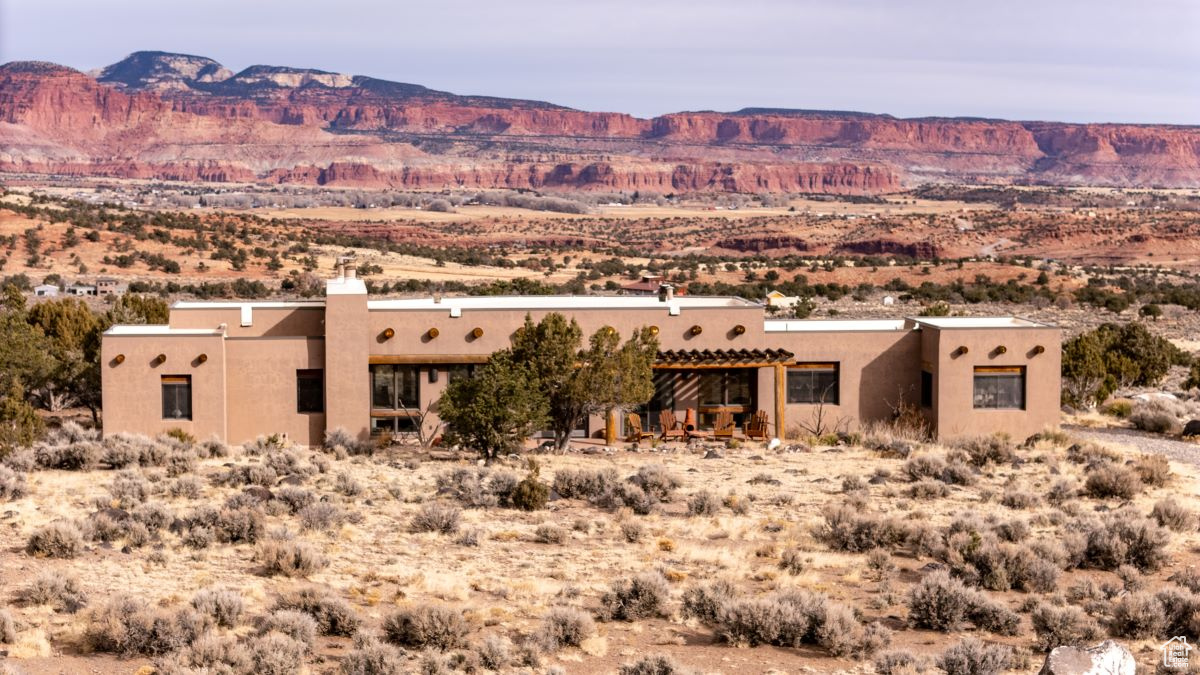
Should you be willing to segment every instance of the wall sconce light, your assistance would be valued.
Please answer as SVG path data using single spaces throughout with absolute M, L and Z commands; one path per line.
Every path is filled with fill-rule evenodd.
M 152 363 L 157 366 L 165 363 L 167 358 L 165 354 L 160 354 L 156 356 Z
M 440 333 L 439 329 L 435 327 L 430 327 L 426 333 L 426 334 L 430 339 L 434 339 L 438 337 Z
M 207 353 L 201 353 L 196 359 L 197 362 L 201 364 L 206 363 L 208 359 Z
M 392 339 L 395 335 L 395 331 L 392 327 L 387 327 L 382 333 L 383 338 L 386 340 Z
M 963 345 L 958 347 L 953 353 L 953 355 L 958 356 L 964 355 L 970 352 L 967 346 Z
M 1032 353 L 1036 355 L 1044 354 L 1045 350 L 1045 347 L 1041 345 L 1038 345 L 1033 348 Z
M 124 354 L 119 354 L 114 357 L 113 362 L 118 365 L 123 364 L 126 358 Z
M 472 336 L 477 339 L 482 337 L 484 333 L 483 329 L 480 327 L 475 327 L 471 332 Z
M 437 368 L 431 368 L 428 372 L 428 381 L 431 383 L 437 383 L 439 376 L 439 372 Z
M 995 348 L 995 353 L 998 354 L 1005 354 L 1007 351 L 1007 347 L 1003 345 L 1000 345 Z
M 656 336 L 658 335 L 660 330 L 658 326 L 654 325 L 650 325 L 649 330 L 650 334 Z
M 739 324 L 733 328 L 733 333 L 736 335 L 743 335 L 746 331 L 746 326 Z
M 702 326 L 697 324 L 692 326 L 689 331 L 691 335 L 695 336 L 701 334 L 703 330 Z

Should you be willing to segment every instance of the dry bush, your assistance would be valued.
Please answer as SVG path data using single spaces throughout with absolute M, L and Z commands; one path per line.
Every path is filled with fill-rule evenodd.
M 670 615 L 667 606 L 670 596 L 669 584 L 664 576 L 657 572 L 648 572 L 626 579 L 613 581 L 611 589 L 603 594 L 600 600 L 602 608 L 598 617 L 606 621 L 610 620 L 633 621 L 638 619 L 656 617 L 666 618 Z
M 83 550 L 84 540 L 81 530 L 75 523 L 69 521 L 57 520 L 39 528 L 32 533 L 27 541 L 25 548 L 27 554 L 39 557 L 60 558 L 74 558 Z
M 1160 454 L 1142 454 L 1133 462 L 1133 469 L 1144 484 L 1154 487 L 1163 487 L 1169 483 L 1172 475 L 1170 464 L 1167 458 Z
M 620 529 L 623 539 L 629 543 L 636 543 L 642 540 L 644 536 L 644 528 L 640 523 L 630 520 L 620 523 Z
M 1072 606 L 1057 607 L 1046 604 L 1039 604 L 1030 615 L 1032 627 L 1037 637 L 1037 648 L 1042 651 L 1049 651 L 1060 646 L 1085 646 L 1096 640 L 1101 633 L 1095 621 L 1079 608 Z
M 248 485 L 255 485 L 268 488 L 274 486 L 279 478 L 278 474 L 271 468 L 260 464 L 233 465 L 221 476 L 216 479 L 218 483 L 227 486 L 234 487 Z
M 930 669 L 926 657 L 917 656 L 906 650 L 889 650 L 879 654 L 874 658 L 873 663 L 877 675 L 912 675 L 918 673 L 923 673 Z
M 974 638 L 966 638 L 946 650 L 937 660 L 937 665 L 948 675 L 995 675 L 1009 668 L 1012 657 L 1012 648 L 1002 645 L 990 645 Z
M 1074 482 L 1070 480 L 1063 479 L 1055 482 L 1051 487 L 1046 496 L 1047 501 L 1051 504 L 1056 506 L 1060 506 L 1068 503 L 1076 497 L 1078 493 L 1078 488 Z
M 289 512 L 295 514 L 306 507 L 316 503 L 317 499 L 312 491 L 298 486 L 285 486 L 274 492 L 274 498 L 284 505 Z
M 1144 486 L 1137 474 L 1131 469 L 1111 463 L 1106 463 L 1088 471 L 1083 492 L 1089 496 L 1098 499 L 1115 498 L 1129 500 L 1140 494 Z
M 348 637 L 354 635 L 360 626 L 360 621 L 350 604 L 327 589 L 316 586 L 306 586 L 287 591 L 280 596 L 273 606 L 274 610 L 294 610 L 303 612 L 313 617 L 321 634 Z
M 1014 634 L 1019 623 L 1019 617 L 1008 609 L 993 601 L 981 592 L 968 588 L 960 581 L 939 570 L 929 574 L 910 590 L 909 603 L 909 620 L 914 626 L 942 631 L 956 631 L 968 620 L 981 629 L 1008 635 Z
M 1159 525 L 1177 532 L 1185 532 L 1194 529 L 1195 519 L 1194 514 L 1187 508 L 1175 502 L 1173 498 L 1168 498 L 1155 503 L 1150 515 Z
M 1067 450 L 1067 459 L 1073 463 L 1082 464 L 1089 468 L 1112 462 L 1120 461 L 1120 455 L 1115 451 L 1105 446 L 1090 441 L 1071 445 Z
M 925 500 L 944 498 L 948 495 L 949 491 L 946 485 L 939 480 L 929 479 L 921 479 L 911 484 L 907 492 L 909 498 Z
M 953 448 L 964 451 L 972 464 L 978 467 L 982 467 L 991 464 L 1009 463 L 1016 458 L 1013 443 L 1007 439 L 996 436 L 986 436 L 984 437 L 966 438 L 955 441 L 952 445 Z
M 485 467 L 461 467 L 438 474 L 435 478 L 438 494 L 450 497 L 468 508 L 485 508 L 497 506 L 511 506 L 511 498 L 519 479 L 514 474 Z
M 5 501 L 18 499 L 24 497 L 28 492 L 25 475 L 6 466 L 0 465 L 0 499 Z
M 1174 588 L 1168 588 L 1157 591 L 1155 598 L 1164 611 L 1161 632 L 1167 635 L 1196 635 L 1200 628 L 1200 596 L 1193 591 Z
M 385 619 L 382 627 L 387 640 L 402 647 L 419 649 L 427 647 L 445 651 L 466 646 L 466 637 L 470 631 L 470 627 L 459 611 L 448 607 L 437 605 L 419 605 L 414 607 L 402 609 L 392 614 Z
M 177 479 L 168 486 L 167 491 L 168 495 L 174 498 L 180 498 L 195 499 L 200 497 L 203 489 L 203 485 L 199 478 L 192 476 L 185 476 Z
M 109 652 L 125 656 L 144 655 L 151 656 L 165 654 L 187 647 L 208 629 L 210 620 L 187 607 L 172 611 L 149 607 L 144 601 L 123 595 L 117 595 L 109 600 L 105 605 L 90 613 L 84 634 L 87 644 L 96 651 Z
M 640 488 L 649 496 L 657 502 L 670 502 L 674 491 L 681 486 L 681 481 L 662 464 L 643 464 L 634 475 L 629 477 L 629 481 Z
M 194 595 L 191 602 L 193 608 L 202 614 L 211 617 L 218 626 L 229 628 L 236 626 L 244 610 L 244 604 L 241 594 L 234 590 L 228 589 L 203 589 Z
M 1182 426 L 1179 420 L 1180 408 L 1176 403 L 1156 399 L 1144 402 L 1137 402 L 1127 419 L 1134 428 L 1152 433 L 1169 434 L 1176 434 L 1181 431 Z
M 568 540 L 570 533 L 565 529 L 557 525 L 550 523 L 542 523 L 536 527 L 534 535 L 534 541 L 538 543 L 547 544 L 563 544 Z
M 1179 585 L 1189 590 L 1193 593 L 1200 593 L 1200 573 L 1192 568 L 1187 568 L 1176 572 L 1168 577 L 1168 581 Z
M 458 530 L 461 514 L 461 510 L 453 506 L 432 502 L 423 505 L 410 522 L 410 531 L 415 533 L 426 532 L 436 532 L 447 535 L 453 534 Z
M 1129 511 L 1121 511 L 1106 516 L 1103 521 L 1092 525 L 1086 532 L 1086 548 L 1084 552 L 1084 562 L 1086 566 L 1109 570 L 1114 570 L 1122 564 L 1130 564 L 1145 572 L 1152 572 L 1161 567 L 1168 559 L 1166 548 L 1170 540 L 1170 533 L 1151 520 Z
M 790 547 L 783 550 L 780 557 L 779 567 L 790 575 L 795 576 L 803 573 L 807 566 L 804 557 L 804 552 L 795 547 Z
M 555 652 L 566 647 L 578 647 L 585 640 L 595 634 L 595 626 L 591 616 L 574 608 L 562 606 L 551 607 L 544 617 L 537 635 L 538 642 L 546 651 Z
M 7 644 L 12 644 L 16 642 L 17 638 L 17 629 L 16 624 L 10 612 L 7 608 L 0 608 L 0 643 Z M 0 661 L 0 666 L 5 665 Z M 4 675 L 9 675 L 9 673 L 4 673 Z
M 560 497 L 570 499 L 594 499 L 614 490 L 619 482 L 618 473 L 613 469 L 588 470 L 584 469 L 560 469 L 555 474 L 552 484 L 552 488 Z
M 703 490 L 690 496 L 687 503 L 689 515 L 696 516 L 714 516 L 719 512 L 721 505 L 721 500 L 716 494 L 709 490 Z
M 304 541 L 271 539 L 260 543 L 256 552 L 256 560 L 262 565 L 263 573 L 269 576 L 282 575 L 292 577 L 307 577 L 328 565 L 328 559 L 313 545 Z
M 548 501 L 550 490 L 549 486 L 539 480 L 539 471 L 535 464 L 524 478 L 512 488 L 509 501 L 512 507 L 526 511 L 532 511 L 544 509 Z
M 340 672 L 344 675 L 401 675 L 408 667 L 401 652 L 394 647 L 385 643 L 368 633 L 359 633 L 354 636 L 354 646 L 340 662 Z
M 271 632 L 276 632 L 287 636 L 302 645 L 306 652 L 311 651 L 315 645 L 318 629 L 316 621 L 308 614 L 293 610 L 276 610 L 260 618 L 258 622 L 257 628 L 260 635 L 265 635 Z
M 233 636 L 209 632 L 200 636 L 186 647 L 155 660 L 155 672 L 161 675 L 195 675 L 198 671 L 202 673 L 254 673 L 252 656 L 249 650 Z
M 1033 493 L 1026 490 L 1014 487 L 1009 487 L 1003 494 L 1000 501 L 1003 506 L 1014 509 L 1027 509 L 1035 507 L 1039 504 L 1040 499 Z
M 327 531 L 333 528 L 340 527 L 345 519 L 345 515 L 340 508 L 328 502 L 316 502 L 302 508 L 296 514 L 301 524 L 302 529 L 310 531 Z
M 905 463 L 904 470 L 910 480 L 915 482 L 927 479 L 939 479 L 946 468 L 945 461 L 939 456 L 924 454 L 909 458 Z
M 908 526 L 895 518 L 865 513 L 849 504 L 833 507 L 827 507 L 823 512 L 825 521 L 815 534 L 822 541 L 835 550 L 851 552 L 864 552 L 878 547 L 893 548 L 904 542 L 909 533 Z
M 135 521 L 145 525 L 150 532 L 157 532 L 166 528 L 176 519 L 173 511 L 163 504 L 158 502 L 150 502 L 139 505 L 130 514 Z
M 74 575 L 64 571 L 46 570 L 38 575 L 30 584 L 19 591 L 17 597 L 19 602 L 29 605 L 52 605 L 57 611 L 75 613 L 87 605 L 88 598 Z
M 696 671 L 682 667 L 668 655 L 657 654 L 644 656 L 635 662 L 621 664 L 618 669 L 618 675 L 696 675 Z
M 1163 606 L 1156 597 L 1148 593 L 1132 593 L 1124 596 L 1113 606 L 1110 627 L 1115 636 L 1135 639 L 1159 637 L 1166 620 Z
M 248 644 L 255 675 L 292 675 L 301 671 L 304 660 L 306 649 L 304 645 L 288 636 L 277 632 L 271 632 L 252 639 Z
M 475 652 L 482 667 L 489 670 L 500 671 L 507 667 L 511 661 L 511 644 L 508 639 L 497 635 L 487 635 L 475 648 Z
M 34 446 L 34 453 L 37 464 L 41 467 L 47 469 L 82 471 L 94 469 L 100 462 L 103 455 L 103 450 L 99 443 L 91 440 L 84 440 L 63 445 L 52 445 L 48 443 L 41 443 Z
M 956 456 L 953 458 L 948 458 L 945 468 L 940 474 L 939 479 L 948 484 L 967 486 L 973 485 L 976 481 L 977 477 L 978 469 L 969 464 L 966 457 L 960 458 Z
M 257 508 L 222 508 L 217 514 L 213 529 L 219 541 L 226 543 L 256 543 L 265 533 L 265 527 L 264 516 L 261 510 Z
M 336 475 L 334 486 L 334 490 L 340 494 L 349 497 L 353 497 L 361 495 L 364 491 L 363 485 L 347 473 L 343 472 Z

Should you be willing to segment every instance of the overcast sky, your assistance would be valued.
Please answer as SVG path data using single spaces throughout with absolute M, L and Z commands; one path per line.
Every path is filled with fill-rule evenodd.
M 643 117 L 681 110 L 733 110 L 744 107 L 776 107 L 884 112 L 900 116 L 947 115 L 1078 121 L 1200 123 L 1200 0 L 355 0 L 0 0 L 0 61 L 43 59 L 86 70 L 113 63 L 134 50 L 164 50 L 210 56 L 235 71 L 251 64 L 285 65 L 375 76 L 460 93 L 540 99 L 583 109 L 629 112 Z

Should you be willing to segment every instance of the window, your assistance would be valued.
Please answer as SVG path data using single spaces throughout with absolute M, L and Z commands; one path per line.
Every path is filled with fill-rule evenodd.
M 473 377 L 477 366 L 476 364 L 453 364 L 445 367 L 447 375 L 447 383 L 452 382 L 458 379 Z
M 162 419 L 181 420 L 192 420 L 192 412 L 191 375 L 165 375 L 161 377 L 162 401 Z
M 297 385 L 297 413 L 320 413 L 324 411 L 323 402 L 323 371 L 319 369 L 300 369 L 296 371 Z
M 654 394 L 650 401 L 639 407 L 639 413 L 642 418 L 643 429 L 649 431 L 661 431 L 661 411 L 666 410 L 673 410 L 675 406 L 675 400 L 676 372 L 669 370 L 653 370 Z
M 376 410 L 416 410 L 419 405 L 419 370 L 418 366 L 394 365 L 370 365 L 372 384 L 372 408 Z
M 973 407 L 979 409 L 1025 409 L 1025 368 L 1021 366 L 980 366 L 974 368 L 974 382 Z
M 839 363 L 799 363 L 788 367 L 786 386 L 788 403 L 821 403 L 839 405 Z
M 933 405 L 933 375 L 930 371 L 921 371 L 920 392 L 920 406 L 930 409 Z
M 699 376 L 699 403 L 701 407 L 747 407 L 751 405 L 755 371 L 747 368 L 740 369 L 716 370 L 700 371 Z

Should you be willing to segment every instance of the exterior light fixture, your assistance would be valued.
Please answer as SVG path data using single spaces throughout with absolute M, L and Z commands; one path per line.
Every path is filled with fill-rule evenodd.
M 392 327 L 388 327 L 381 333 L 384 339 L 391 339 L 395 336 L 395 331 Z
M 1038 345 L 1033 348 L 1032 352 L 1036 355 L 1043 354 L 1045 351 L 1045 347 L 1041 345 Z
M 733 333 L 736 335 L 743 335 L 746 331 L 746 327 L 741 324 L 737 324 L 733 329 Z
M 658 326 L 654 325 L 649 326 L 649 331 L 651 335 L 658 335 L 660 330 Z
M 1003 345 L 998 345 L 995 350 L 995 353 L 1000 354 L 1005 354 L 1007 351 L 1007 347 Z
M 123 364 L 126 358 L 124 354 L 118 354 L 114 357 L 113 362 L 118 365 Z
M 165 354 L 161 354 L 157 355 L 153 361 L 153 365 L 159 365 L 164 364 L 167 358 Z
M 689 331 L 691 335 L 695 336 L 701 334 L 703 330 L 702 326 L 697 324 L 692 326 Z
M 435 327 L 430 327 L 426 333 L 426 334 L 430 339 L 434 339 L 438 337 L 440 333 L 439 329 Z
M 428 372 L 428 380 L 430 383 L 434 383 L 438 382 L 439 376 L 439 372 L 437 368 L 431 368 Z
M 964 355 L 970 352 L 966 345 L 961 345 L 954 351 L 954 355 Z
M 471 332 L 472 336 L 477 339 L 482 337 L 484 333 L 483 329 L 480 327 L 475 327 Z
M 198 363 L 202 364 L 206 362 L 207 362 L 208 358 L 207 354 L 205 353 L 201 353 L 196 359 Z

